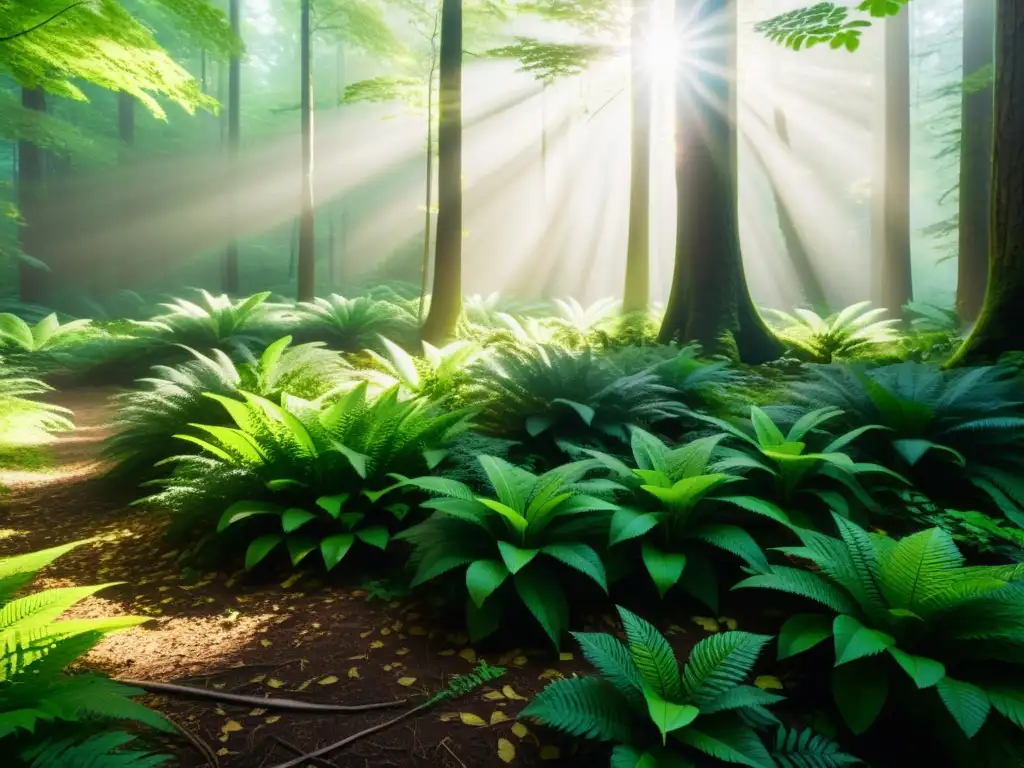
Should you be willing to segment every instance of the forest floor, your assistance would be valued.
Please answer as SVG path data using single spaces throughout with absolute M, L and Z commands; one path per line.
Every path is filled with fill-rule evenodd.
M 471 671 L 480 658 L 509 670 L 502 678 L 457 700 L 444 703 L 305 765 L 388 768 L 431 766 L 466 768 L 509 765 L 594 765 L 607 759 L 597 755 L 570 757 L 567 744 L 544 743 L 514 718 L 523 705 L 552 678 L 590 670 L 578 654 L 510 648 L 492 654 L 471 648 L 464 633 L 445 631 L 424 606 L 411 599 L 377 599 L 364 585 L 322 584 L 308 573 L 279 582 L 254 583 L 242 574 L 188 572 L 175 562 L 178 554 L 163 535 L 165 519 L 127 506 L 138 491 L 103 483 L 100 456 L 110 389 L 80 389 L 59 394 L 54 401 L 75 411 L 76 431 L 57 436 L 50 446 L 52 461 L 44 470 L 0 473 L 0 482 L 11 490 L 0 499 L 0 555 L 17 554 L 96 536 L 100 541 L 70 552 L 47 569 L 36 582 L 37 588 L 122 582 L 75 606 L 70 616 L 145 615 L 153 620 L 137 628 L 108 637 L 87 658 L 87 664 L 118 678 L 188 684 L 233 694 L 296 698 L 314 702 L 352 705 L 409 698 L 409 703 L 390 709 L 356 713 L 299 713 L 174 697 L 147 696 L 145 702 L 165 713 L 192 738 L 181 742 L 181 767 L 212 765 L 230 768 L 272 767 L 386 720 L 439 692 L 451 676 Z M 706 634 L 696 627 L 671 626 L 676 642 L 688 646 Z M 593 616 L 588 622 L 594 630 L 614 624 L 610 616 Z

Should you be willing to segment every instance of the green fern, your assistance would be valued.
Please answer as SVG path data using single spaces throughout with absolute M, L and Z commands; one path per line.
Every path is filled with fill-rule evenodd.
M 861 764 L 861 760 L 840 750 L 839 745 L 822 735 L 814 733 L 811 729 L 798 730 L 779 727 L 777 732 L 772 756 L 775 760 L 779 768 L 839 768 L 843 766 Z
M 870 309 L 870 302 L 859 302 L 825 318 L 811 310 L 798 308 L 791 314 L 772 309 L 766 310 L 766 316 L 775 323 L 775 332 L 791 349 L 796 356 L 808 362 L 825 363 L 875 356 L 891 351 L 901 340 L 901 335 L 895 330 L 898 320 L 881 320 L 888 310 L 882 309 Z

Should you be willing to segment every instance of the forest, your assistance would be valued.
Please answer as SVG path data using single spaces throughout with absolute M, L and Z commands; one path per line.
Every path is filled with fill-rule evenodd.
M 0 0 L 0 745 L 10 768 L 361 768 L 543 766 L 821 768 L 1013 768 L 1024 758 L 1024 0 Z

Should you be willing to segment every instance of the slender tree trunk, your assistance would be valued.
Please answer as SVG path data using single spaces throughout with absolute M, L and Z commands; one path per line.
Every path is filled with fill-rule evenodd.
M 735 73 L 736 0 L 678 0 L 676 19 L 687 19 L 705 32 L 707 43 L 701 46 L 702 67 L 676 77 L 676 141 L 677 231 L 675 266 L 670 296 L 660 333 L 660 341 L 699 342 L 706 351 L 736 354 L 745 362 L 756 363 L 774 359 L 782 353 L 784 347 L 770 332 L 755 308 L 746 284 L 739 238 L 737 208 L 737 147 Z
M 876 140 L 881 142 L 876 160 L 878 164 L 874 197 L 875 248 L 874 290 L 879 306 L 886 308 L 893 318 L 902 317 L 904 305 L 913 299 L 911 259 L 910 223 L 910 12 L 906 9 L 884 21 L 884 131 Z
M 442 0 L 439 63 L 438 196 L 434 271 L 429 312 L 421 330 L 421 339 L 436 345 L 443 343 L 453 335 L 461 313 L 462 299 L 461 271 L 462 249 L 462 41 L 463 34 L 462 0 Z
M 344 237 L 339 230 L 344 221 L 344 212 L 345 200 L 343 196 L 336 201 L 332 207 L 329 219 L 331 230 L 329 261 L 329 277 L 332 290 L 337 290 L 342 271 L 340 245 Z M 343 44 L 339 42 L 336 49 L 335 70 L 336 98 L 337 103 L 341 104 L 347 83 L 346 66 L 346 56 Z
M 117 94 L 117 127 L 119 142 L 119 166 L 125 174 L 132 161 L 132 152 L 135 145 L 135 98 L 127 92 L 121 91 Z M 135 287 L 140 277 L 140 266 L 137 253 L 132 253 L 130 244 L 117 249 L 119 253 L 114 254 L 117 261 L 114 265 L 114 285 L 121 288 Z M 122 186 L 120 194 L 118 217 L 124 225 L 133 221 L 132 205 L 133 200 L 130 188 Z
M 648 305 L 650 285 L 650 177 L 652 80 L 651 73 L 644 65 L 642 54 L 649 35 L 652 0 L 634 0 L 631 23 L 631 173 L 627 254 L 623 304 L 623 312 L 644 311 Z
M 297 297 L 299 301 L 311 301 L 315 296 L 316 284 L 315 231 L 313 185 L 313 86 L 311 74 L 311 0 L 302 0 L 301 11 L 300 69 L 301 93 L 300 105 L 301 123 L 301 187 L 298 252 L 298 288 Z
M 29 141 L 21 140 L 18 144 L 18 167 L 17 198 L 19 210 L 24 222 L 19 231 L 20 248 L 25 254 L 40 261 L 45 261 L 42 217 L 45 200 L 44 179 L 45 155 L 43 150 Z M 19 262 L 19 297 L 22 302 L 45 304 L 49 297 L 50 280 L 48 271 L 24 262 Z M 44 113 L 47 109 L 45 94 L 42 90 L 23 88 L 21 95 L 22 106 L 26 109 Z
M 964 322 L 971 323 L 977 318 L 984 300 L 988 268 L 993 115 L 993 86 L 988 84 L 980 90 L 964 88 L 962 100 L 961 144 L 959 188 L 958 276 L 956 302 L 957 311 Z M 990 70 L 993 64 L 995 31 L 995 0 L 964 0 L 963 57 L 963 78 Z
M 988 281 L 984 304 L 974 330 L 951 361 L 950 365 L 992 362 L 1005 352 L 1024 348 L 1021 331 L 1024 327 L 1024 0 L 998 0 L 996 21 L 993 156 L 991 203 L 992 209 Z
M 227 134 L 229 172 L 228 185 L 229 193 L 228 230 L 230 239 L 226 248 L 224 260 L 223 283 L 224 291 L 229 294 L 237 294 L 239 290 L 239 248 L 237 239 L 238 173 L 238 161 L 240 145 L 240 90 L 241 62 L 239 56 L 233 56 L 229 63 L 228 86 L 228 111 Z M 232 30 L 237 37 L 241 37 L 240 21 L 242 0 L 229 0 L 229 17 Z

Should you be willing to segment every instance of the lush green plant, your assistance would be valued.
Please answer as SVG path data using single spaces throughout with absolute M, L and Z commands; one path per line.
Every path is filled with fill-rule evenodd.
M 776 766 L 768 750 L 744 716 L 778 723 L 767 707 L 783 698 L 743 683 L 770 637 L 737 631 L 713 635 L 695 644 L 682 671 L 667 640 L 651 625 L 622 607 L 618 607 L 627 640 L 626 646 L 612 635 L 597 633 L 573 633 L 587 659 L 598 671 L 600 676 L 556 680 L 535 697 L 520 715 L 574 736 L 616 743 L 611 761 L 613 768 L 628 766 L 691 766 L 689 755 L 700 755 L 714 760 L 768 768 Z
M 243 401 L 219 395 L 208 395 L 221 404 L 236 426 L 192 424 L 204 437 L 184 433 L 175 436 L 201 447 L 202 454 L 173 457 L 176 471 L 170 478 L 154 481 L 164 489 L 148 500 L 182 514 L 220 513 L 217 532 L 239 532 L 247 541 L 245 568 L 252 568 L 280 546 L 286 547 L 293 567 L 318 550 L 328 570 L 337 566 L 356 540 L 384 550 L 396 525 L 403 522 L 411 506 L 401 500 L 407 487 L 393 484 L 391 473 L 432 470 L 445 458 L 447 443 L 470 427 L 468 411 L 439 412 L 428 400 L 399 400 L 397 387 L 376 398 L 368 398 L 366 384 L 327 402 L 312 402 L 285 395 L 280 406 L 250 392 L 240 392 Z
M 0 350 L 9 353 L 28 353 L 46 351 L 51 351 L 88 335 L 93 331 L 90 320 L 86 319 L 73 320 L 63 324 L 58 320 L 56 313 L 49 314 L 34 324 L 30 324 L 16 315 L 7 313 L 0 313 Z
M 466 617 L 469 634 L 475 641 L 497 631 L 506 601 L 514 591 L 556 646 L 568 625 L 569 603 L 559 570 L 564 567 L 583 574 L 607 592 L 605 568 L 592 544 L 607 535 L 608 515 L 616 505 L 583 492 L 582 477 L 597 465 L 592 461 L 572 462 L 537 476 L 496 457 L 482 456 L 478 459 L 488 477 L 494 496 L 477 496 L 469 486 L 448 478 L 424 477 L 405 480 L 402 484 L 441 495 L 420 505 L 434 511 L 428 520 L 398 535 L 413 546 L 414 587 L 465 567 Z
M 16 368 L 0 359 L 0 445 L 33 440 L 42 433 L 70 430 L 73 426 L 69 417 L 73 414 L 68 409 L 55 405 L 34 400 L 36 396 L 49 392 L 52 388 L 40 380 L 25 376 Z
M 611 362 L 587 350 L 575 352 L 552 346 L 536 345 L 517 350 L 506 348 L 479 364 L 474 371 L 474 382 L 467 396 L 482 407 L 479 423 L 487 432 L 522 442 L 525 452 L 554 457 L 560 456 L 565 443 L 601 447 L 608 443 L 624 443 L 629 441 L 629 426 L 648 426 L 682 414 L 685 410 L 676 398 L 676 392 L 660 382 L 656 375 L 647 371 L 626 374 Z
M 5 748 L 5 765 L 39 768 L 55 766 L 116 765 L 147 767 L 163 765 L 170 759 L 139 749 L 122 749 L 136 737 L 119 731 L 106 730 L 110 721 L 134 721 L 165 731 L 174 731 L 171 725 L 159 715 L 131 699 L 144 692 L 93 673 L 66 675 L 63 670 L 84 655 L 106 635 L 143 623 L 147 618 L 127 616 L 104 618 L 57 620 L 68 608 L 110 585 L 56 588 L 20 597 L 14 596 L 33 579 L 37 572 L 65 553 L 87 542 L 77 542 L 28 554 L 0 558 L 0 742 Z
M 366 380 L 376 387 L 385 390 L 399 385 L 404 393 L 428 397 L 437 400 L 456 397 L 471 379 L 471 365 L 486 356 L 486 350 L 474 341 L 458 340 L 440 348 L 423 342 L 423 357 L 414 356 L 386 338 L 382 338 L 383 355 L 369 349 L 366 353 L 372 367 L 358 369 L 352 373 L 356 380 Z
M 841 540 L 806 530 L 798 530 L 803 546 L 780 548 L 787 554 L 813 564 L 813 569 L 773 566 L 769 573 L 754 574 L 733 589 L 757 587 L 783 591 L 812 600 L 828 610 L 823 613 L 796 614 L 787 619 L 780 632 L 778 644 L 780 659 L 802 653 L 831 638 L 836 654 L 830 687 L 840 714 L 853 733 L 865 733 L 880 715 L 891 691 L 937 697 L 967 738 L 977 735 L 993 710 L 1020 727 L 1024 720 L 1024 688 L 1018 682 L 1024 644 L 1024 583 L 1013 581 L 1023 575 L 1020 566 L 967 567 L 950 534 L 936 527 L 897 540 L 871 534 L 836 514 L 835 521 Z M 913 686 L 898 686 L 894 678 L 904 676 Z M 920 708 L 912 701 L 901 703 L 910 711 Z M 937 723 L 936 734 L 945 727 Z
M 820 426 L 844 414 L 839 408 L 824 407 L 804 414 L 784 434 L 773 420 L 759 407 L 750 406 L 750 433 L 725 420 L 695 413 L 695 418 L 720 427 L 726 437 L 738 441 L 742 447 L 738 449 L 722 448 L 724 457 L 712 467 L 714 471 L 746 472 L 755 481 L 767 476 L 770 482 L 761 495 L 774 499 L 803 522 L 813 527 L 813 519 L 798 514 L 808 507 L 802 503 L 806 498 L 849 517 L 852 511 L 846 496 L 836 488 L 843 488 L 868 509 L 877 509 L 877 504 L 861 485 L 859 477 L 878 474 L 905 483 L 902 477 L 878 464 L 856 462 L 842 451 L 868 431 L 882 428 L 870 423 L 852 429 L 831 440 L 818 451 L 808 451 L 808 441 L 821 437 Z
M 788 516 L 774 505 L 753 497 L 723 495 L 722 490 L 743 478 L 712 470 L 713 455 L 724 435 L 705 437 L 672 449 L 650 434 L 635 427 L 632 437 L 633 464 L 627 464 L 614 457 L 591 450 L 585 451 L 608 469 L 613 480 L 628 496 L 619 495 L 616 500 L 620 505 L 611 518 L 608 544 L 610 548 L 629 542 L 639 542 L 642 562 L 662 597 L 676 584 L 717 612 L 718 596 L 717 575 L 707 555 L 708 548 L 721 550 L 738 557 L 757 571 L 769 568 L 764 553 L 751 535 L 727 516 L 729 505 L 763 515 L 788 526 Z
M 164 332 L 165 338 L 178 344 L 200 348 L 222 347 L 229 343 L 235 346 L 244 346 L 255 342 L 265 334 L 266 329 L 262 326 L 268 321 L 270 313 L 266 304 L 270 292 L 257 293 L 243 299 L 235 300 L 224 294 L 215 296 L 200 288 L 200 301 L 194 302 L 180 298 L 160 305 L 166 312 L 153 318 L 151 322 Z
M 859 444 L 880 462 L 908 476 L 916 487 L 940 505 L 955 508 L 977 508 L 984 500 L 992 503 L 1018 525 L 1024 525 L 1024 481 L 1020 480 L 1024 463 L 1024 393 L 1012 369 L 992 366 L 944 371 L 934 364 L 904 363 L 870 369 L 847 366 L 829 366 L 816 369 L 812 379 L 792 385 L 792 398 L 803 407 L 843 409 L 833 423 L 839 430 L 872 423 L 886 429 Z
M 153 475 L 152 469 L 175 451 L 173 436 L 194 423 L 212 424 L 227 423 L 227 415 L 221 405 L 205 395 L 211 394 L 242 399 L 241 391 L 251 392 L 279 403 L 285 394 L 311 399 L 329 392 L 348 367 L 340 355 L 316 343 L 291 346 L 292 337 L 284 337 L 266 347 L 258 359 L 246 352 L 243 357 L 247 362 L 237 363 L 222 351 L 214 349 L 209 356 L 184 346 L 193 359 L 179 366 L 156 366 L 152 377 L 140 379 L 138 388 L 115 396 L 113 401 L 118 410 L 111 424 L 115 431 L 104 445 L 104 456 L 115 462 L 113 473 L 145 480 Z
M 809 362 L 828 363 L 842 359 L 853 359 L 873 356 L 885 352 L 885 348 L 900 341 L 901 335 L 894 329 L 899 320 L 881 320 L 888 310 L 882 308 L 870 309 L 871 303 L 865 301 L 850 306 L 837 313 L 824 317 L 809 309 L 798 308 L 791 314 L 772 309 L 766 310 L 767 317 L 775 322 L 777 335 L 788 345 L 797 356 Z
M 326 298 L 318 297 L 311 302 L 303 302 L 282 313 L 282 317 L 294 324 L 294 331 L 299 337 L 326 341 L 333 347 L 353 352 L 376 346 L 379 338 L 383 337 L 405 343 L 415 340 L 417 329 L 416 314 L 401 304 L 394 301 L 363 296 L 348 299 L 335 293 Z

